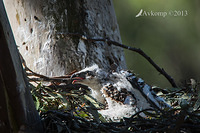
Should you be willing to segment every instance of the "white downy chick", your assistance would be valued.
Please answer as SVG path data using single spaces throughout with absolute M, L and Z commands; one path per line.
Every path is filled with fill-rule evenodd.
M 118 121 L 124 117 L 129 117 L 136 113 L 136 112 L 140 111 L 144 109 L 148 109 L 153 108 L 162 109 L 166 107 L 169 107 L 162 98 L 159 97 L 152 91 L 151 86 L 147 85 L 142 79 L 138 78 L 133 74 L 127 71 L 122 70 L 118 72 L 110 72 L 100 69 L 96 64 L 94 65 L 86 68 L 72 75 L 73 82 L 76 83 L 82 84 L 88 86 L 91 90 L 91 96 L 93 97 L 99 102 L 103 104 L 105 103 L 107 104 L 107 108 L 105 109 L 99 110 L 99 114 L 100 112 L 105 118 L 110 119 L 114 121 Z

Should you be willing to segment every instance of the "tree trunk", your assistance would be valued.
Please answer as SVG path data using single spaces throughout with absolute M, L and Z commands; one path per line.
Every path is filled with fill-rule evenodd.
M 38 132 L 42 132 L 42 126 L 39 115 L 35 108 L 35 106 L 33 102 L 27 82 L 25 74 L 22 68 L 21 62 L 19 56 L 19 55 L 14 39 L 6 14 L 3 3 L 4 2 L 0 1 L 0 43 L 1 41 L 0 48 L 0 132 L 4 133 L 11 132 Z
M 4 0 L 7 11 L 17 44 L 21 53 L 24 57 L 28 67 L 29 67 L 34 71 L 49 76 L 57 76 L 64 75 L 71 72 L 73 70 L 79 70 L 95 63 L 99 65 L 101 68 L 110 69 L 112 65 L 118 66 L 119 69 L 126 68 L 123 50 L 115 46 L 109 46 L 104 42 L 91 42 L 85 41 L 77 37 L 68 36 L 64 33 L 78 33 L 93 38 L 107 38 L 121 43 L 121 40 L 112 1 L 110 0 L 17 0 Z

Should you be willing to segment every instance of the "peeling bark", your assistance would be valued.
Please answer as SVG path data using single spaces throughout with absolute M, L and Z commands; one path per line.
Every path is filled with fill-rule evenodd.
M 119 30 L 112 2 L 111 0 L 91 0 L 93 1 L 85 0 L 33 0 L 4 0 L 7 11 L 17 44 L 21 53 L 25 59 L 28 67 L 41 74 L 49 76 L 58 76 L 67 74 L 74 70 L 80 70 L 95 63 L 99 65 L 101 68 L 108 69 L 115 63 L 120 69 L 126 67 L 123 51 L 122 49 L 115 46 L 110 46 L 103 42 L 88 42 L 76 37 L 69 37 L 65 36 L 65 33 L 79 33 L 91 37 L 97 37 L 108 38 L 117 42 L 121 42 Z

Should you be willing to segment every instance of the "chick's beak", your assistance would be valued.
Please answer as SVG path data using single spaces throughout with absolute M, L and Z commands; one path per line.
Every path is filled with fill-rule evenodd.
M 78 82 L 80 82 L 80 81 L 85 79 L 83 75 L 79 74 L 74 74 L 70 77 L 72 81 L 72 84 L 74 84 Z

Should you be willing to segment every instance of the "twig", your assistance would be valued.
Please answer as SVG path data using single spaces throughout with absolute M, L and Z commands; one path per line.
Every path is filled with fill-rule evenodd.
M 59 78 L 53 78 L 50 77 L 46 78 L 29 78 L 29 81 L 41 81 L 54 82 L 58 82 L 63 83 L 61 82 L 70 83 L 71 81 L 71 79 L 69 78 L 61 78 L 63 79 Z
M 124 45 L 124 44 L 119 43 L 115 41 L 109 40 L 111 39 L 97 38 L 90 38 L 85 36 L 78 33 L 58 33 L 56 34 L 71 36 L 75 36 L 79 37 L 84 40 L 93 42 L 100 41 L 106 42 L 107 44 L 112 45 L 113 45 L 124 48 L 125 49 L 126 49 L 136 52 L 146 59 L 154 68 L 168 80 L 172 86 L 173 87 L 177 88 L 177 86 L 173 78 L 168 74 L 166 72 L 164 69 L 159 67 L 146 53 L 139 48 L 136 48 Z
M 185 110 L 181 110 L 181 112 L 180 112 L 178 117 L 177 118 L 176 123 L 175 121 L 175 126 L 171 131 L 171 133 L 175 133 L 178 132 L 182 125 L 184 124 L 186 116 L 187 116 L 187 112 Z
M 33 76 L 38 77 L 40 78 L 29 78 L 29 81 L 46 81 L 53 82 L 51 81 L 56 82 L 63 82 L 70 83 L 71 81 L 70 77 L 72 76 L 69 75 L 57 77 L 48 77 L 37 73 L 33 71 L 29 68 L 28 68 L 24 59 L 22 55 L 20 53 L 21 60 L 24 67 L 26 71 L 27 72 L 27 71 L 31 73 L 26 73 L 28 77 L 29 76 Z

